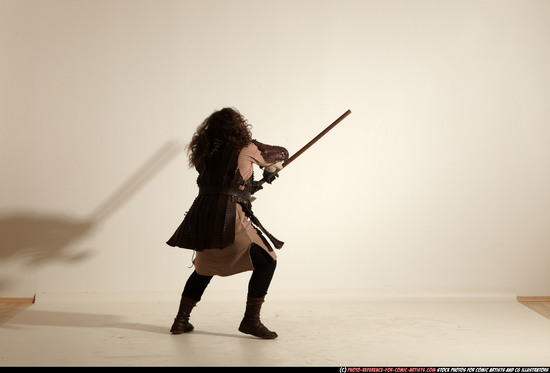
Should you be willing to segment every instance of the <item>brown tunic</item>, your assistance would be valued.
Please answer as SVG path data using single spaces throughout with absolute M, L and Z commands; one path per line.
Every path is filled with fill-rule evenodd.
M 269 244 L 265 243 L 256 227 L 253 226 L 250 220 L 245 214 L 240 204 L 236 203 L 235 230 L 235 237 L 233 243 L 222 248 L 216 248 L 196 251 L 196 257 L 194 261 L 195 269 L 198 274 L 212 276 L 210 275 L 228 276 L 246 271 L 253 270 L 253 266 L 249 252 L 251 244 L 255 243 L 261 247 L 275 259 L 278 257 Z M 282 168 L 281 163 L 266 159 L 254 143 L 250 143 L 249 145 L 241 150 L 239 154 L 237 163 L 238 169 L 243 179 L 247 180 L 253 176 L 254 169 L 254 165 L 264 167 L 271 172 Z

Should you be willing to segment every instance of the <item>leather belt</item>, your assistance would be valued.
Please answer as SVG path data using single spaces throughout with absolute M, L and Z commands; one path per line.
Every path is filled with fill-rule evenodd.
M 229 188 L 214 186 L 203 186 L 199 188 L 199 195 L 205 195 L 212 194 L 225 195 L 234 197 L 250 201 L 252 195 L 247 191 Z
M 234 202 L 243 202 L 247 201 L 249 203 L 244 203 L 243 208 L 246 214 L 252 221 L 263 233 L 267 235 L 270 240 L 274 245 L 277 249 L 281 249 L 284 244 L 284 242 L 277 239 L 264 228 L 257 217 L 253 213 L 251 209 L 251 203 L 250 205 L 251 195 L 249 192 L 241 190 L 222 187 L 216 186 L 203 186 L 199 188 L 199 195 L 224 195 L 232 197 Z M 268 245 L 271 252 L 272 250 Z

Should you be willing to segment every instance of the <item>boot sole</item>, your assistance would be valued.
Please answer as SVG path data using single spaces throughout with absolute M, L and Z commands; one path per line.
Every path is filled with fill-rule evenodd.
M 275 332 L 273 336 L 265 336 L 259 335 L 246 331 L 244 328 L 242 331 L 240 327 L 238 330 L 243 333 L 246 334 L 263 339 L 276 339 L 278 336 Z

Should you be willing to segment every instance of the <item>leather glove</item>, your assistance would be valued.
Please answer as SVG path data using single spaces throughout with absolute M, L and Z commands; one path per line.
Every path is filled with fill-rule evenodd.
M 263 186 L 261 185 L 259 181 L 253 181 L 252 183 L 251 190 L 251 194 L 253 194 L 262 189 L 263 189 Z
M 279 177 L 278 173 L 274 172 L 270 172 L 264 169 L 263 174 L 263 178 L 266 182 L 270 184 L 278 177 Z

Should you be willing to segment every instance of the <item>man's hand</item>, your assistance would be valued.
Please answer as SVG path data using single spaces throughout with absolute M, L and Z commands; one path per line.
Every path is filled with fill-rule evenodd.
M 262 189 L 263 189 L 263 187 L 260 183 L 259 181 L 253 181 L 252 184 L 251 190 L 251 194 L 253 194 Z
M 270 172 L 264 169 L 263 174 L 263 178 L 266 182 L 270 184 L 278 177 L 279 177 L 278 173 L 276 171 L 274 172 Z

